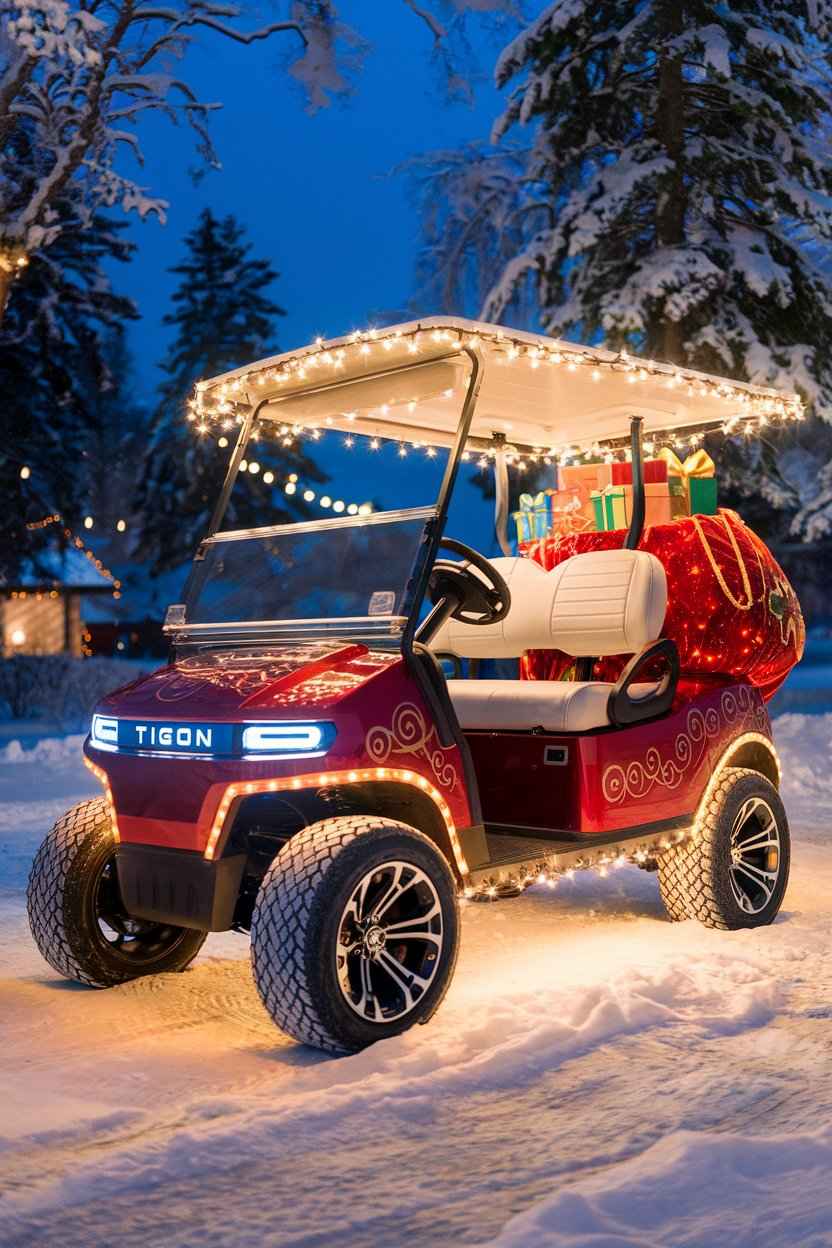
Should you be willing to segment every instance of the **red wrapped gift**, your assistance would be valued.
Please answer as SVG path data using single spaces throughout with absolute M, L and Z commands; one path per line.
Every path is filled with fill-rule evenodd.
M 665 568 L 668 585 L 668 609 L 661 635 L 677 642 L 682 672 L 691 677 L 715 676 L 747 682 L 759 688 L 765 700 L 773 696 L 802 655 L 806 632 L 797 596 L 768 548 L 733 511 L 721 510 L 714 516 L 685 516 L 669 524 L 658 524 L 644 530 L 639 547 L 657 556 Z M 625 534 L 620 530 L 554 536 L 525 546 L 520 549 L 549 569 L 575 554 L 622 547 Z M 561 679 L 575 660 L 559 651 L 529 651 L 522 661 L 521 674 L 530 679 Z M 615 682 L 630 656 L 603 658 L 594 664 L 593 678 Z
M 632 462 L 614 462 L 597 465 L 603 484 L 602 488 L 613 485 L 632 485 Z M 663 459 L 648 459 L 643 462 L 643 479 L 645 483 L 657 483 L 668 482 L 668 465 Z

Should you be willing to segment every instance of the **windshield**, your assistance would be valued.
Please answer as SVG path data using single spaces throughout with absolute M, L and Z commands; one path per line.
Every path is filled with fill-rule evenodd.
M 412 574 L 428 520 L 437 515 L 435 506 L 415 509 L 222 533 L 207 539 L 197 557 L 186 592 L 184 617 L 171 622 L 187 631 L 261 631 L 266 624 L 275 635 L 302 636 L 340 635 L 378 637 L 401 633 L 413 598 Z

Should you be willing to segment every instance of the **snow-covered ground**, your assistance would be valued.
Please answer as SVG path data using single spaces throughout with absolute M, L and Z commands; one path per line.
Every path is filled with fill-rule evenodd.
M 40 960 L 27 931 L 23 890 L 31 857 L 51 821 L 73 801 L 96 790 L 80 763 L 80 738 L 44 741 L 28 752 L 12 743 L 0 755 L 0 1245 L 93 1248 L 327 1246 L 388 1248 L 495 1243 L 504 1248 L 762 1248 L 830 1245 L 832 1234 L 832 716 L 783 715 L 775 722 L 795 843 L 792 882 L 780 920 L 769 930 L 728 934 L 664 922 L 653 876 L 631 869 L 530 890 L 522 899 L 465 907 L 462 957 L 448 999 L 432 1023 L 352 1058 L 331 1059 L 288 1042 L 266 1019 L 251 984 L 243 935 L 212 936 L 192 970 L 100 993 L 64 983 Z

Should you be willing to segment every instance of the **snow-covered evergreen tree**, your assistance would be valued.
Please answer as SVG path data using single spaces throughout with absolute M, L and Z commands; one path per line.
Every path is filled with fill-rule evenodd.
M 163 319 L 176 333 L 161 367 L 166 376 L 152 426 L 138 502 L 141 514 L 141 541 L 135 553 L 159 571 L 174 567 L 192 554 L 205 532 L 224 477 L 237 428 L 229 429 L 220 448 L 212 433 L 202 436 L 186 418 L 186 404 L 196 382 L 277 351 L 274 320 L 285 313 L 270 297 L 269 289 L 278 275 L 267 260 L 253 258 L 242 227 L 232 216 L 220 220 L 207 208 L 186 238 L 187 257 L 171 270 L 182 278 L 172 298 L 173 310 Z M 228 521 L 238 525 L 277 523 L 304 509 L 303 503 L 287 497 L 279 486 L 292 471 L 313 482 L 325 479 L 300 446 L 271 440 L 259 443 L 258 461 L 278 476 L 273 488 L 263 484 L 263 474 L 241 480 L 233 495 Z
M 423 242 L 417 261 L 415 290 L 406 314 L 417 315 L 458 312 L 463 309 L 479 311 L 488 296 L 495 273 L 503 273 L 526 243 L 529 212 L 542 221 L 541 204 L 534 199 L 525 204 L 519 191 L 524 182 L 528 151 L 507 145 L 494 151 L 477 142 L 459 150 L 442 150 L 408 161 L 401 169 L 415 187 L 421 213 Z M 537 288 L 529 281 L 517 283 L 512 293 L 510 321 L 515 328 L 539 328 Z
M 444 303 L 491 319 L 527 324 L 529 299 L 537 305 L 539 326 L 554 334 L 629 348 L 641 354 L 763 384 L 800 389 L 821 417 L 832 417 L 832 164 L 829 160 L 832 102 L 828 47 L 832 10 L 826 0 L 767 0 L 744 6 L 697 0 L 555 0 L 503 51 L 496 68 L 497 85 L 509 89 L 509 102 L 493 131 L 494 146 L 453 155 L 442 151 L 422 165 L 425 248 L 419 265 Z M 775 438 L 756 464 L 739 447 L 730 482 L 739 494 L 759 495 L 762 479 L 767 505 L 782 512 L 769 530 L 788 529 L 810 541 L 832 534 L 832 463 L 826 464 L 824 439 L 814 424 L 797 444 Z
M 824 15 L 812 0 L 764 0 L 750 7 L 701 0 L 555 0 L 504 50 L 496 68 L 497 83 L 510 89 L 509 103 L 495 128 L 494 139 L 531 132 L 531 150 L 515 186 L 514 221 L 525 221 L 525 240 L 499 274 L 481 308 L 484 317 L 500 319 L 524 282 L 535 283 L 542 325 L 552 332 L 631 347 L 647 355 L 789 388 L 796 384 L 823 407 L 832 407 L 832 367 L 827 346 L 832 328 L 828 247 L 832 234 L 832 168 L 827 155 L 832 92 L 823 61 Z M 439 257 L 440 266 L 452 259 L 461 227 L 456 225 Z M 469 247 L 479 246 L 477 228 L 471 228 Z M 481 228 L 500 230 L 486 218 Z
M 107 340 L 137 314 L 130 301 L 113 290 L 104 267 L 106 261 L 128 259 L 133 247 L 121 236 L 123 225 L 96 214 L 85 230 L 66 228 L 52 247 L 36 256 L 0 330 L 0 460 L 4 504 L 0 516 L 0 576 L 13 577 L 22 560 L 35 552 L 46 531 L 26 527 L 57 512 L 74 528 L 80 524 L 88 494 L 87 445 L 97 436 L 100 398 L 115 385 L 108 363 Z

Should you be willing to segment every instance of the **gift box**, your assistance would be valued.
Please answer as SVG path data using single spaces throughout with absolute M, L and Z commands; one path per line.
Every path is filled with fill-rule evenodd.
M 671 518 L 676 519 L 685 517 L 690 515 L 690 504 L 687 486 L 682 478 L 669 477 L 667 483 L 671 509 Z
M 596 530 L 603 531 L 629 528 L 633 513 L 633 487 L 629 485 L 607 487 L 602 491 L 594 492 L 592 498 Z M 644 484 L 645 498 L 645 511 L 644 526 L 670 523 L 675 518 L 672 499 L 668 482 L 648 482 Z M 687 503 L 680 496 L 677 501 Z
M 600 532 L 628 528 L 632 504 L 632 487 L 613 485 L 598 491 L 593 491 L 591 499 L 593 505 L 596 530 Z M 626 497 L 629 489 L 630 499 Z
M 683 463 L 671 448 L 664 448 L 658 453 L 667 466 L 668 480 L 677 484 L 674 494 L 684 493 L 687 505 L 686 514 L 715 515 L 718 509 L 718 492 L 714 462 L 703 448 L 689 455 Z
M 632 485 L 632 462 L 620 462 L 606 463 L 598 466 L 599 474 L 600 489 L 613 485 Z M 659 483 L 668 481 L 668 464 L 662 459 L 648 459 L 643 462 L 643 479 L 645 483 Z
M 593 519 L 593 510 L 589 500 L 584 500 L 580 490 L 574 487 L 546 491 L 549 500 L 550 520 L 552 527 L 560 523 L 559 531 L 583 531 L 592 527 Z M 561 521 L 571 520 L 577 523 L 565 527 Z
M 549 492 L 541 491 L 535 495 L 525 493 L 520 495 L 519 502 L 519 510 L 512 514 L 517 528 L 518 541 L 523 542 L 545 537 L 549 534 L 550 526 Z
M 559 491 L 578 490 L 582 504 L 588 507 L 591 516 L 591 496 L 593 490 L 602 490 L 609 482 L 604 478 L 605 470 L 611 466 L 603 463 L 592 464 L 586 464 L 560 465 L 558 469 L 558 481 Z

